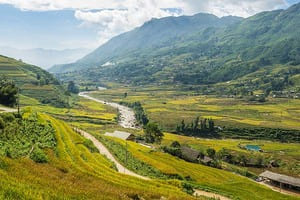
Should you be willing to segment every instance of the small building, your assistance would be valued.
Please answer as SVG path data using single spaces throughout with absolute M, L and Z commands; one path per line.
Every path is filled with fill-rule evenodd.
M 282 189 L 287 189 L 291 190 L 300 191 L 300 179 L 280 174 L 275 173 L 268 171 L 262 172 L 259 176 L 261 180 L 268 184 L 279 187 Z
M 187 146 L 182 146 L 181 149 L 182 156 L 184 160 L 191 162 L 201 163 L 206 165 L 210 165 L 210 163 L 214 160 L 209 157 L 202 154 L 198 151 L 191 148 Z
M 134 134 L 126 132 L 120 131 L 115 131 L 112 133 L 105 133 L 105 136 L 108 136 L 118 138 L 124 140 L 131 141 L 135 141 L 135 137 Z
M 213 159 L 209 158 L 211 157 L 205 156 L 202 158 L 200 158 L 200 162 L 206 165 L 210 165 L 212 163 Z
M 197 151 L 189 147 L 185 146 L 181 146 L 181 151 L 183 159 L 190 162 L 198 162 L 200 157 L 200 155 L 199 151 Z

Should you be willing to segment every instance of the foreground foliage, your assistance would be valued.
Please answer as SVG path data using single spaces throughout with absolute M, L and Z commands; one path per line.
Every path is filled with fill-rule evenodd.
M 18 158 L 26 156 L 37 162 L 43 163 L 48 161 L 46 154 L 44 152 L 45 149 L 54 149 L 56 145 L 55 132 L 51 124 L 41 119 L 41 117 L 36 113 L 27 112 L 29 113 L 23 113 L 23 117 L 15 115 L 11 113 L 1 114 L 0 118 L 4 123 L 2 130 L 0 127 L 0 155 L 6 156 L 10 158 Z
M 12 160 L 6 157 L 0 156 L 0 174 L 1 178 L 0 185 L 0 199 L 82 199 L 109 199 L 113 200 L 118 199 L 131 199 L 142 198 L 148 200 L 165 198 L 174 200 L 189 199 L 194 198 L 182 192 L 181 183 L 174 181 L 147 181 L 124 175 L 116 172 L 111 162 L 101 155 L 97 153 L 92 153 L 84 144 L 85 139 L 73 131 L 68 125 L 45 114 L 40 114 L 41 118 L 51 123 L 54 129 L 57 143 L 55 151 L 47 150 L 48 164 L 37 164 L 26 158 Z

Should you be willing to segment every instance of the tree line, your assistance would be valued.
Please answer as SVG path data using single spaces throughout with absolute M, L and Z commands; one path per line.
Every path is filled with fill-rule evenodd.
M 181 123 L 176 126 L 176 133 L 177 133 L 189 136 L 200 136 L 205 137 L 212 136 L 216 136 L 216 130 L 214 121 L 211 119 L 203 118 L 205 119 L 200 119 L 200 117 L 198 115 L 191 123 L 187 123 L 183 120 L 182 119 Z

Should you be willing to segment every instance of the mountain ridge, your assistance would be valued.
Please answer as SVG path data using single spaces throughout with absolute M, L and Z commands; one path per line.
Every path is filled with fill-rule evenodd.
M 299 85 L 296 85 L 300 71 L 300 4 L 297 4 L 287 9 L 263 12 L 224 27 L 207 27 L 185 35 L 176 35 L 155 46 L 150 46 L 143 48 L 137 48 L 126 51 L 121 55 L 112 54 L 101 62 L 91 65 L 83 60 L 78 63 L 69 65 L 69 67 L 79 71 L 75 72 L 65 71 L 70 74 L 60 74 L 59 77 L 67 80 L 71 77 L 76 77 L 84 82 L 95 83 L 101 83 L 101 81 L 116 81 L 121 83 L 138 85 L 149 84 L 177 84 L 203 86 L 201 90 L 210 91 L 205 85 L 209 85 L 220 84 L 216 87 L 223 86 L 213 91 L 220 93 L 235 94 L 244 91 L 252 92 L 256 90 L 262 90 L 266 95 L 273 91 L 281 91 L 289 88 L 295 91 L 300 91 Z M 234 82 L 234 85 L 229 85 L 225 82 Z M 148 26 L 155 22 L 155 20 L 145 25 Z M 101 65 L 106 62 L 111 65 Z M 81 65 L 78 69 L 77 64 Z M 90 55 L 95 55 L 95 52 Z
M 65 72 L 74 71 L 73 66 L 77 66 L 77 68 L 82 69 L 89 65 L 93 67 L 102 65 L 114 57 L 119 56 L 136 49 L 144 49 L 153 47 L 177 37 L 186 35 L 200 31 L 205 28 L 212 27 L 223 27 L 237 22 L 241 20 L 241 18 L 231 16 L 219 18 L 211 14 L 200 13 L 192 16 L 169 17 L 158 19 L 153 19 L 147 22 L 143 25 L 128 32 L 119 35 L 113 38 L 112 39 L 81 59 L 74 63 L 63 65 L 58 65 L 53 67 L 48 71 L 56 73 L 61 71 L 60 69 Z M 65 66 L 66 70 L 63 69 Z

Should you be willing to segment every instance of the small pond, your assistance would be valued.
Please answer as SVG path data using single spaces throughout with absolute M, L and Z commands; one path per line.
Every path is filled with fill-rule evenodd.
M 256 151 L 260 151 L 262 149 L 257 145 L 245 145 L 245 148 L 248 150 Z

